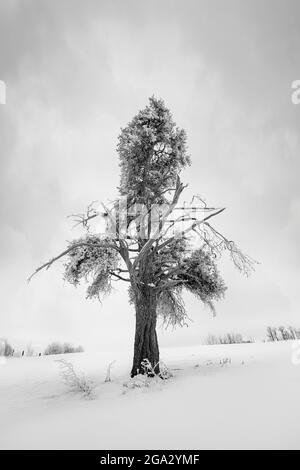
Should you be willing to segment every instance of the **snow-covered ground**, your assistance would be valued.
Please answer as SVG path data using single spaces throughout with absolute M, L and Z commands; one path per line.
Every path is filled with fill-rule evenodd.
M 162 350 L 161 357 L 172 370 L 174 376 L 169 380 L 141 388 L 132 389 L 124 386 L 128 379 L 130 359 L 121 354 L 98 354 L 86 353 L 63 356 L 95 383 L 95 395 L 93 399 L 87 399 L 78 394 L 68 391 L 59 374 L 58 356 L 13 359 L 0 363 L 0 420 L 1 424 L 0 449 L 215 449 L 300 449 L 300 365 L 293 364 L 292 355 L 296 353 L 291 342 L 225 346 L 203 346 Z M 112 370 L 112 382 L 104 383 L 107 364 L 114 359 L 118 360 Z

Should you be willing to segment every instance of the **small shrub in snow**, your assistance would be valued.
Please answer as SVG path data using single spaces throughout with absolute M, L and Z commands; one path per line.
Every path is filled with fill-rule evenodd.
M 162 379 L 165 380 L 173 377 L 173 375 L 169 368 L 161 360 L 153 367 L 148 359 L 144 359 L 141 364 L 143 368 L 143 374 L 139 374 L 135 376 L 128 381 L 123 384 L 125 389 L 140 389 L 147 388 L 158 385 L 162 383 Z M 160 371 L 158 375 L 155 370 L 159 364 L 159 369 Z
M 109 364 L 107 368 L 106 378 L 105 379 L 105 383 L 110 382 L 111 382 L 111 369 L 113 365 L 114 365 L 116 361 L 115 360 L 110 363 Z
M 84 374 L 78 374 L 75 372 L 73 364 L 70 363 L 63 359 L 55 361 L 58 362 L 61 370 L 61 376 L 65 385 L 67 385 L 71 391 L 80 393 L 86 398 L 93 398 L 94 392 L 94 386 L 90 380 L 88 380 Z
M 214 364 L 213 361 L 209 360 L 208 362 L 207 360 L 206 366 L 212 366 Z
M 160 378 L 166 380 L 173 377 L 173 375 L 171 371 L 166 365 L 164 362 L 160 361 L 159 364 L 160 373 L 159 376 Z
M 173 376 L 171 372 L 167 367 L 162 361 L 160 361 L 153 367 L 148 359 L 144 359 L 141 364 L 143 368 L 143 373 L 148 376 L 151 377 L 157 377 L 161 379 L 167 379 L 172 377 Z M 160 371 L 159 374 L 155 371 L 158 369 Z
M 156 379 L 156 375 L 155 377 L 151 377 L 143 374 L 138 374 L 123 384 L 124 389 L 133 389 L 139 388 L 138 389 L 148 388 L 152 385 L 157 383 Z M 125 390 L 124 391 L 125 394 Z
M 150 377 L 154 377 L 157 375 L 155 371 L 155 370 L 159 364 L 160 363 L 158 363 L 153 366 L 151 364 L 149 360 L 148 359 L 144 359 L 141 363 L 142 369 L 143 367 L 143 372 L 146 376 Z
M 225 359 L 221 359 L 220 362 L 220 366 L 223 367 L 227 365 L 231 364 L 232 361 L 231 358 L 223 358 Z

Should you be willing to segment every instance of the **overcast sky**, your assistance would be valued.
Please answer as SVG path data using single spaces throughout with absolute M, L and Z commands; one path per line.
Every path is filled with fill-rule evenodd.
M 188 314 L 194 320 L 189 328 L 161 334 L 161 343 L 165 345 L 197 343 L 210 332 L 236 331 L 251 335 L 262 335 L 267 325 L 300 325 L 300 301 L 299 297 L 300 253 L 299 127 L 300 107 L 291 103 L 291 83 L 300 77 L 300 1 L 265 0 L 207 1 L 194 0 L 135 1 L 23 0 L 0 0 L 0 77 L 7 85 L 7 105 L 0 105 L 0 189 L 1 193 L 0 334 L 18 341 L 41 343 L 56 339 L 81 343 L 86 346 L 112 349 L 131 344 L 133 339 L 134 311 L 128 306 L 126 289 L 117 283 L 117 292 L 101 304 L 85 300 L 84 289 L 63 285 L 61 264 L 39 275 L 28 286 L 26 279 L 36 266 L 64 249 L 66 241 L 81 235 L 67 218 L 68 214 L 81 211 L 93 200 L 105 201 L 116 196 L 119 174 L 116 146 L 118 133 L 153 94 L 164 99 L 178 125 L 186 129 L 192 165 L 181 177 L 189 184 L 188 194 L 201 194 L 209 203 L 228 208 L 214 223 L 226 234 L 261 263 L 250 279 L 240 276 L 225 258 L 220 266 L 228 286 L 227 299 L 217 305 L 217 318 L 213 319 L 208 311 L 195 299 L 187 297 Z

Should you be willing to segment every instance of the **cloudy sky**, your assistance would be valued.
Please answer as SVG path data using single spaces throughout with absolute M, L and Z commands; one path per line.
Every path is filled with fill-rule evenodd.
M 65 242 L 80 235 L 79 230 L 73 230 L 68 214 L 81 211 L 93 200 L 105 201 L 116 196 L 119 174 L 116 144 L 120 130 L 153 94 L 164 99 L 179 126 L 186 128 L 192 165 L 181 177 L 189 185 L 188 194 L 199 193 L 212 204 L 228 208 L 215 222 L 219 228 L 261 263 L 250 279 L 240 276 L 225 258 L 219 265 L 229 287 L 226 300 L 217 305 L 218 316 L 214 320 L 202 305 L 192 298 L 186 297 L 189 314 L 193 321 L 189 328 L 160 333 L 162 345 L 197 343 L 210 332 L 236 331 L 252 336 L 262 336 L 267 325 L 300 325 L 299 277 L 300 273 L 300 240 L 299 139 L 300 107 L 291 103 L 291 83 L 300 77 L 300 5 L 298 0 L 226 0 L 150 0 L 146 1 L 130 0 L 0 0 L 0 77 L 7 85 L 7 105 L 0 105 L 0 189 L 1 193 L 0 336 L 6 336 L 15 341 L 41 343 L 56 339 L 83 343 L 86 347 L 112 348 L 131 345 L 135 314 L 127 303 L 126 290 L 118 282 L 116 293 L 102 303 L 85 301 L 83 288 L 76 290 L 62 281 L 62 268 L 60 264 L 39 275 L 28 286 L 26 279 L 36 266 L 64 248 Z

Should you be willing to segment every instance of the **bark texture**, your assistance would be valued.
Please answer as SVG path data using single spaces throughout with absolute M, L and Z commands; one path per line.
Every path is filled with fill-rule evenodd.
M 134 353 L 133 364 L 131 372 L 131 378 L 138 374 L 148 373 L 141 364 L 143 360 L 148 359 L 152 366 L 156 374 L 159 374 L 159 351 L 156 328 L 157 320 L 157 296 L 151 287 L 146 286 L 141 289 L 136 290 L 135 295 L 136 325 L 134 348 Z

